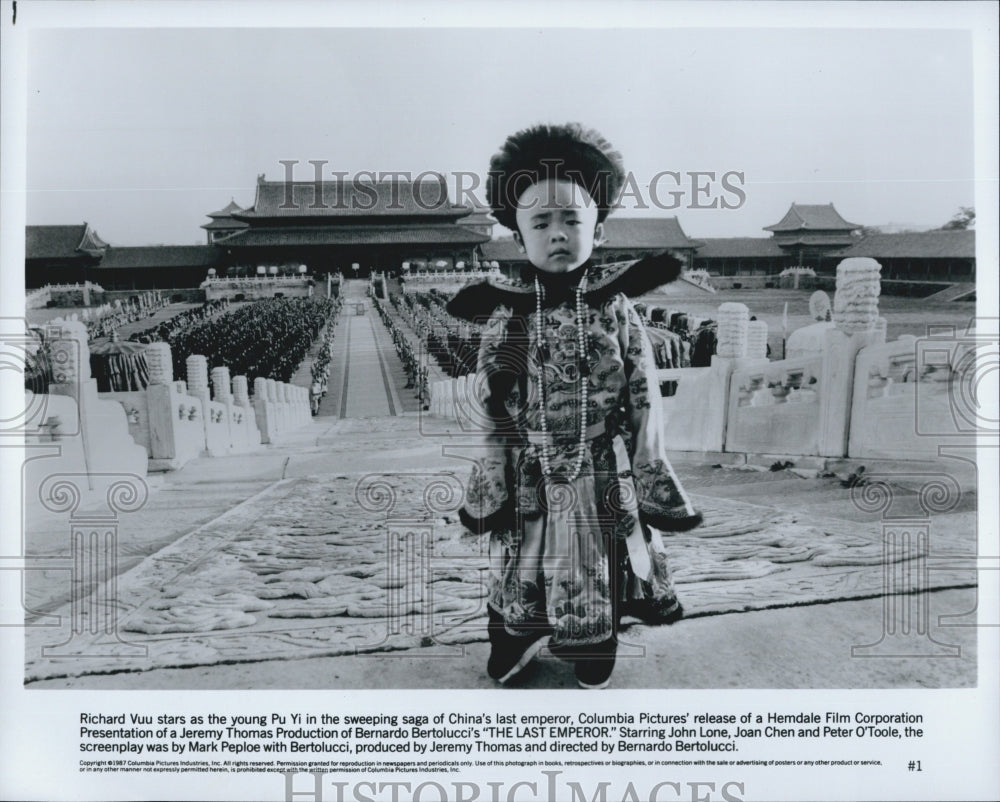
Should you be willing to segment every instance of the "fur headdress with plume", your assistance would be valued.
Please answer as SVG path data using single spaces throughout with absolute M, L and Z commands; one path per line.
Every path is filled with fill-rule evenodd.
M 533 184 L 546 180 L 570 180 L 582 187 L 595 201 L 599 210 L 598 222 L 603 222 L 617 203 L 625 178 L 622 157 L 600 133 L 576 123 L 561 125 L 539 125 L 519 131 L 508 137 L 501 149 L 492 157 L 486 187 L 488 201 L 498 222 L 513 231 L 517 231 L 516 214 L 518 198 Z

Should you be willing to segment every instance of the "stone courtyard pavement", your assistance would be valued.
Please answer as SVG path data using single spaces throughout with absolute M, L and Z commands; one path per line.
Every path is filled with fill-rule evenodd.
M 24 595 L 27 610 L 25 681 L 30 688 L 487 688 L 484 593 L 486 581 L 485 544 L 456 521 L 468 470 L 470 436 L 455 425 L 418 411 L 387 333 L 368 303 L 349 287 L 350 302 L 337 322 L 331 388 L 317 418 L 279 444 L 250 455 L 197 459 L 176 472 L 149 477 L 149 498 L 139 510 L 119 515 L 113 566 L 72 599 L 68 517 L 26 510 L 26 549 L 44 570 L 28 571 Z M 976 682 L 976 495 L 974 474 L 951 465 L 868 464 L 866 475 L 881 473 L 883 481 L 852 489 L 845 486 L 858 464 L 801 459 L 781 470 L 770 470 L 776 458 L 675 454 L 675 468 L 706 523 L 695 531 L 664 538 L 686 617 L 670 627 L 650 627 L 627 620 L 614 687 L 811 688 L 973 686 Z M 576 687 L 571 668 L 544 654 L 519 683 L 524 688 Z M 953 473 L 962 493 L 944 505 L 922 486 L 943 472 Z M 884 513 L 884 489 L 891 499 L 891 513 Z
M 26 680 L 31 687 L 485 687 L 484 545 L 456 523 L 466 469 L 464 460 L 448 457 L 465 438 L 457 427 L 413 412 L 393 417 L 360 419 L 317 418 L 290 443 L 250 456 L 198 460 L 153 488 L 147 507 L 121 517 L 118 542 L 133 557 L 120 565 L 115 590 L 116 635 L 87 627 L 69 637 L 70 605 L 51 592 L 55 577 L 32 588 L 33 610 L 58 613 L 64 625 L 27 629 Z M 930 518 L 930 594 L 892 597 L 886 606 L 882 589 L 915 580 L 928 549 L 905 551 L 892 539 L 886 572 L 885 530 L 878 516 L 854 504 L 840 479 L 747 466 L 677 461 L 677 471 L 707 521 L 700 529 L 665 539 L 687 617 L 671 627 L 630 626 L 616 683 L 624 687 L 728 687 L 956 686 L 975 683 L 975 630 L 958 619 L 939 627 L 938 616 L 966 614 L 975 607 L 974 573 L 966 566 L 975 549 L 975 492 L 966 492 L 954 510 Z M 525 677 L 527 687 L 562 687 L 573 675 L 549 659 Z M 220 491 L 215 509 L 202 510 L 203 524 L 176 514 L 189 490 L 206 504 L 214 484 Z M 905 513 L 919 506 L 915 491 L 894 487 Z M 679 671 L 677 646 L 686 643 L 691 670 Z M 928 620 L 920 602 L 929 602 L 930 630 L 915 633 Z M 55 646 L 59 656 L 43 656 L 45 646 Z

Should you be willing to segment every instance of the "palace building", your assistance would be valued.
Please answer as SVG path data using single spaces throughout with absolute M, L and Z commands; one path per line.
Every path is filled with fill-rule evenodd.
M 872 234 L 856 241 L 848 248 L 839 252 L 838 258 L 857 257 L 872 257 L 881 264 L 883 280 L 955 282 L 974 282 L 976 277 L 975 234 L 974 230 L 936 230 L 923 232 L 909 232 L 886 234 Z
M 93 281 L 110 290 L 196 288 L 209 276 L 233 278 L 306 273 L 314 277 L 339 272 L 349 277 L 385 272 L 471 269 L 496 263 L 510 275 L 528 263 L 511 237 L 492 238 L 496 224 L 488 208 L 473 198 L 460 204 L 451 201 L 444 176 L 427 173 L 421 180 L 296 182 L 257 180 L 254 203 L 245 209 L 234 201 L 207 216 L 205 245 L 120 247 L 105 243 L 89 224 L 27 226 L 25 287 Z M 792 204 L 781 220 L 764 228 L 772 236 L 691 239 L 676 218 L 633 218 L 614 214 L 605 223 L 605 240 L 593 253 L 597 263 L 624 261 L 669 251 L 688 268 L 704 269 L 711 275 L 727 278 L 757 276 L 768 285 L 785 267 L 808 266 L 821 275 L 832 275 L 841 258 L 867 255 L 882 263 L 884 281 L 930 283 L 975 281 L 975 232 L 961 230 L 861 235 L 861 225 L 845 220 L 833 205 Z
M 87 222 L 75 225 L 26 226 L 26 241 L 25 282 L 27 290 L 50 284 L 82 283 L 87 277 L 88 268 L 100 263 L 109 246 Z
M 109 247 L 101 261 L 87 271 L 88 279 L 108 290 L 131 289 L 153 289 L 198 287 L 210 270 L 222 271 L 224 255 L 219 248 L 208 246 L 160 245 L 156 246 L 141 246 Z
M 470 266 L 478 259 L 478 247 L 491 239 L 492 221 L 482 209 L 451 203 L 445 178 L 439 175 L 416 182 L 401 180 L 361 183 L 355 181 L 303 182 L 267 181 L 262 174 L 258 178 L 254 205 L 243 210 L 233 204 L 212 215 L 213 221 L 206 226 L 215 246 L 224 250 L 230 272 L 252 274 L 259 265 L 306 265 L 310 273 L 340 272 L 364 276 L 373 271 L 399 272 L 404 262 L 419 270 L 434 267 L 453 269 L 460 262 Z M 225 236 L 214 236 L 229 227 L 243 225 Z

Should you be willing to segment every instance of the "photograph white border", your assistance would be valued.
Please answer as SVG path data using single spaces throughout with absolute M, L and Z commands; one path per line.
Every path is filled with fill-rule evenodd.
M 23 631 L 0 627 L 0 770 L 0 796 L 27 799 L 283 799 L 281 783 L 252 774 L 78 774 L 77 731 L 80 712 L 159 712 L 200 707 L 212 711 L 321 710 L 329 712 L 549 711 L 612 710 L 633 706 L 725 712 L 780 709 L 905 709 L 922 713 L 930 724 L 920 750 L 926 756 L 923 775 L 917 779 L 898 768 L 912 757 L 913 745 L 888 745 L 871 750 L 888 765 L 878 770 L 728 768 L 696 767 L 635 771 L 623 767 L 614 771 L 620 789 L 628 778 L 648 789 L 656 777 L 684 782 L 745 782 L 745 800 L 922 799 L 989 799 L 1000 793 L 1000 672 L 1000 629 L 984 627 L 979 631 L 977 688 L 968 689 L 829 691 L 672 690 L 610 691 L 603 697 L 499 689 L 488 691 L 282 691 L 31 692 L 23 689 Z M 232 27 L 370 27 L 736 27 L 952 28 L 971 31 L 975 57 L 977 260 L 979 317 L 997 318 L 997 117 L 997 36 L 996 3 L 598 3 L 588 2 L 524 3 L 239 3 L 235 2 L 155 3 L 18 3 L 18 23 L 12 26 L 13 3 L 2 2 L 2 127 L 0 133 L 0 255 L 3 289 L 0 316 L 23 317 L 24 238 L 27 134 L 25 85 L 26 37 L 32 27 Z M 2 447 L 4 502 L 1 556 L 20 553 L 20 516 L 8 496 L 21 469 L 15 449 Z M 999 553 L 996 494 L 984 492 L 980 501 L 980 555 Z M 478 769 L 461 774 L 462 780 L 541 780 L 538 770 Z M 984 442 L 979 464 L 981 488 L 998 487 L 996 442 Z M 986 571 L 980 586 L 981 615 L 1000 608 L 997 575 Z M 579 766 L 572 778 L 588 789 L 607 776 L 607 768 Z M 793 758 L 803 750 L 776 743 L 763 746 L 753 757 Z M 0 602 L 20 603 L 5 577 Z M 980 400 L 986 410 L 997 410 L 996 387 Z M 823 746 L 830 760 L 849 750 Z

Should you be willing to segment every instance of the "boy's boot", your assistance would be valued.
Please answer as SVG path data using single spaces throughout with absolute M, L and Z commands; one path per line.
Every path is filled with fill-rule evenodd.
M 502 684 L 513 678 L 524 669 L 545 645 L 549 632 L 544 628 L 540 627 L 529 635 L 519 636 L 510 634 L 505 627 L 503 617 L 488 605 L 488 633 L 491 646 L 491 651 L 486 671 L 490 677 Z
M 608 687 L 615 664 L 617 647 L 616 637 L 611 637 L 605 641 L 585 647 L 574 659 L 575 667 L 575 674 L 579 686 L 584 689 L 602 689 Z

